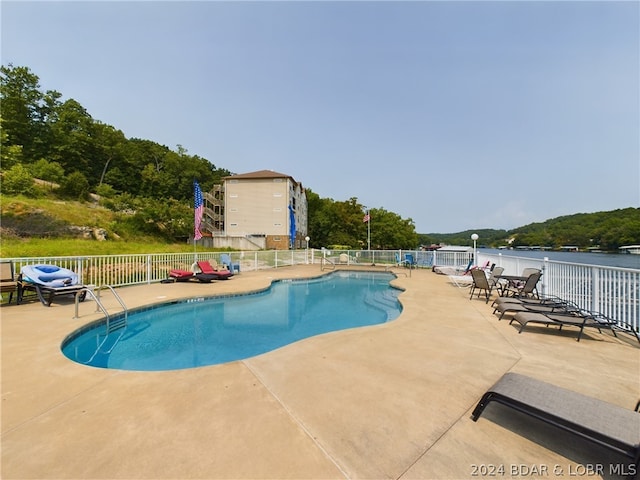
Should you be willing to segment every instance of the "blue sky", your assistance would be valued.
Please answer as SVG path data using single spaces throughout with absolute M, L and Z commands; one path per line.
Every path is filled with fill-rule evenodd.
M 512 228 L 564 215 L 640 206 L 640 2 L 499 1 L 325 2 L 185 2 L 151 1 L 57 2 L 1 1 L 2 63 L 29 67 L 40 79 L 41 88 L 56 90 L 80 102 L 94 118 L 122 130 L 127 137 L 146 138 L 175 149 L 177 145 L 237 174 L 268 168 L 291 176 L 321 196 L 341 201 L 354 197 L 371 208 L 382 208 L 414 220 L 418 233 L 446 233 L 478 228 Z

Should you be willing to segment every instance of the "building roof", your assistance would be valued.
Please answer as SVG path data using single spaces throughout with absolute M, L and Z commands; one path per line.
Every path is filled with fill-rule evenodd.
M 276 178 L 288 178 L 297 183 L 290 175 L 285 174 L 277 172 L 270 170 L 260 170 L 258 171 L 250 172 L 241 174 L 237 174 L 225 177 L 224 176 L 224 180 L 231 179 L 253 179 Z

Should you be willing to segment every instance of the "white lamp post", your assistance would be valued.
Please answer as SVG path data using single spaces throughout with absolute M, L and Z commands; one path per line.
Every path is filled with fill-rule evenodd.
M 309 262 L 308 253 L 310 237 L 308 236 L 306 236 L 305 239 L 306 243 L 306 247 L 305 258 L 307 265 Z
M 474 233 L 471 236 L 472 241 L 473 239 L 473 262 L 474 266 L 477 266 L 477 260 L 476 243 L 479 237 L 478 234 Z

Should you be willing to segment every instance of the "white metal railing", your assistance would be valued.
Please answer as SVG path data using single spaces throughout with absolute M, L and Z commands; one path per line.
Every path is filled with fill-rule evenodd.
M 638 332 L 640 331 L 640 270 L 624 268 L 553 261 L 545 257 L 539 259 L 479 253 L 478 263 L 488 261 L 504 268 L 507 275 L 519 275 L 524 268 L 539 268 L 543 273 L 538 290 L 545 295 L 556 296 L 571 302 L 586 310 L 600 313 L 614 320 L 623 326 L 629 327 Z
M 413 256 L 416 268 L 430 268 L 435 265 L 465 268 L 472 257 L 472 252 L 450 251 L 386 250 L 331 250 L 300 249 L 288 250 L 146 254 L 91 256 L 7 258 L 13 262 L 18 273 L 23 266 L 34 264 L 55 264 L 78 273 L 80 283 L 100 287 L 108 285 L 115 287 L 158 282 L 167 278 L 170 269 L 191 270 L 193 263 L 199 260 L 215 261 L 222 265 L 221 254 L 228 254 L 231 258 L 231 262 L 240 264 L 240 273 L 303 264 L 321 264 L 325 259 L 334 264 L 396 266 L 408 253 Z M 630 326 L 640 332 L 640 270 L 592 265 L 586 265 L 532 258 L 486 254 L 479 251 L 477 263 L 482 264 L 488 261 L 505 268 L 505 274 L 520 274 L 524 268 L 537 268 L 544 270 L 539 291 L 544 294 L 557 296 L 573 302 L 585 309 L 602 313 L 622 324 Z

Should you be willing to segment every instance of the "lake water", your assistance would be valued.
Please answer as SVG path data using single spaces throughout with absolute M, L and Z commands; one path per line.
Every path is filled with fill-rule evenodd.
M 540 259 L 548 258 L 550 260 L 581 264 L 640 269 L 640 255 L 626 254 L 618 254 L 579 252 L 534 251 L 524 250 L 510 250 L 500 249 L 478 248 L 479 255 L 485 254 L 509 256 Z

